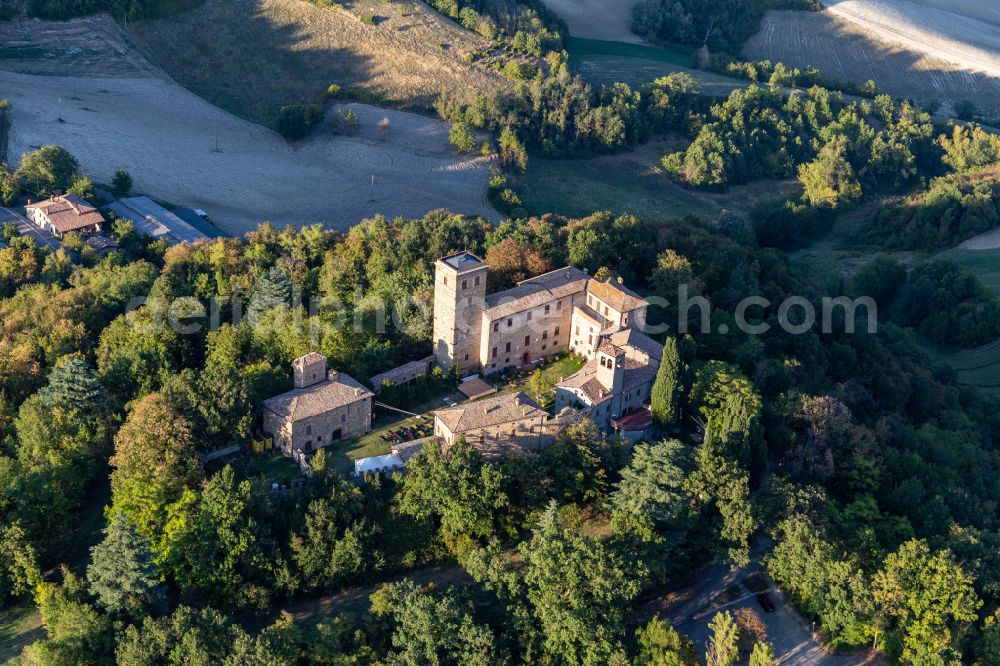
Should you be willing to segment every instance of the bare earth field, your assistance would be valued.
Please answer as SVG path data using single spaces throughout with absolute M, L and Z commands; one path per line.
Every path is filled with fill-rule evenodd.
M 848 9 L 862 7 L 873 8 L 875 0 L 839 4 L 832 9 L 819 12 L 782 11 L 768 12 L 760 31 L 744 45 L 743 56 L 752 59 L 768 59 L 799 67 L 810 65 L 837 79 L 860 82 L 874 79 L 881 89 L 896 96 L 910 98 L 922 103 L 937 101 L 942 103 L 942 113 L 947 113 L 959 102 L 969 99 L 986 118 L 1000 117 L 1000 70 L 994 77 L 984 72 L 992 59 L 1000 58 L 1000 25 L 994 18 L 993 0 L 920 0 L 921 4 L 911 0 L 877 0 L 896 9 L 897 14 L 881 16 L 882 29 L 876 21 L 865 25 L 856 13 L 849 19 L 845 15 Z M 939 16 L 950 16 L 951 20 L 938 26 L 907 22 L 906 16 L 928 16 L 932 9 Z M 906 39 L 890 34 L 890 28 L 908 35 Z M 951 31 L 938 38 L 934 37 L 936 29 Z M 942 12 L 941 6 L 951 6 L 952 12 Z M 980 26 L 976 31 L 964 30 L 970 25 Z M 964 43 L 969 45 L 965 52 L 959 49 Z M 980 55 L 977 59 L 968 54 L 973 52 Z M 963 18 L 958 11 L 967 12 Z
M 969 71 L 978 71 L 1000 77 L 1000 9 L 994 0 L 825 0 L 830 13 L 877 34 L 880 38 L 929 56 L 943 59 Z
M 632 0 L 544 0 L 544 4 L 567 24 L 571 36 L 599 40 L 641 43 L 641 38 L 630 31 Z
M 96 181 L 108 182 L 116 169 L 125 168 L 135 179 L 135 188 L 177 204 L 206 209 L 224 230 L 233 234 L 244 233 L 265 219 L 282 226 L 320 223 L 342 230 L 373 214 L 418 216 L 432 209 L 445 208 L 469 214 L 494 215 L 485 200 L 486 163 L 483 158 L 468 159 L 452 156 L 447 143 L 447 124 L 418 115 L 352 103 L 363 127 L 356 137 L 319 133 L 299 144 L 290 144 L 270 130 L 228 114 L 165 78 L 98 78 L 35 76 L 0 71 L 0 95 L 12 99 L 11 156 L 51 143 L 62 145 L 80 159 L 81 168 Z M 392 126 L 385 141 L 380 140 L 375 124 L 383 117 L 389 117 Z M 374 197 L 371 201 L 371 176 L 375 177 Z
M 506 86 L 505 78 L 463 59 L 473 50 L 489 46 L 488 41 L 445 18 L 418 0 L 401 0 L 389 3 L 378 0 L 359 0 L 345 3 L 348 9 L 320 8 L 301 0 L 206 0 L 200 7 L 172 16 L 129 24 L 129 38 L 152 61 L 183 86 L 236 115 L 270 125 L 283 104 L 313 100 L 332 83 L 359 89 L 392 106 L 427 107 L 441 90 L 467 89 L 486 90 Z M 373 26 L 360 20 L 365 15 L 372 16 Z

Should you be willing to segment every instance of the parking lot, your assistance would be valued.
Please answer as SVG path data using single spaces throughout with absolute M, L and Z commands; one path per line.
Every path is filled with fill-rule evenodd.
M 8 208 L 0 207 L 0 227 L 8 222 L 14 222 L 17 226 L 17 230 L 20 235 L 24 235 L 32 237 L 39 246 L 48 246 L 53 249 L 58 249 L 61 245 L 60 241 L 48 232 L 39 228 L 22 216 Z

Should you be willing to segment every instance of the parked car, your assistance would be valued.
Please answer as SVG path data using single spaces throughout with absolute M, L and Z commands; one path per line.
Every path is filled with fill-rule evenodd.
M 775 605 L 767 593 L 761 593 L 756 595 L 756 599 L 757 601 L 766 613 L 771 613 L 775 611 Z

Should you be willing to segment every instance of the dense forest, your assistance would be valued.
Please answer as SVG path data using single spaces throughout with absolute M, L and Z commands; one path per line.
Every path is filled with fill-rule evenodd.
M 878 333 L 787 333 L 777 326 L 763 336 L 718 332 L 745 295 L 822 297 L 777 250 L 760 247 L 745 229 L 716 229 L 693 219 L 663 223 L 599 213 L 579 220 L 550 215 L 499 224 L 438 212 L 416 220 L 369 219 L 346 233 L 261 227 L 246 236 L 166 249 L 119 220 L 112 229 L 121 249 L 102 259 L 91 252 L 43 249 L 7 230 L 10 246 L 1 250 L 0 399 L 0 587 L 6 603 L 36 598 L 48 637 L 26 649 L 26 663 L 377 663 L 665 663 L 692 663 L 692 647 L 662 619 L 634 623 L 636 603 L 712 560 L 743 565 L 762 535 L 774 540 L 765 565 L 834 646 L 848 649 L 877 644 L 901 663 L 942 663 L 959 655 L 986 665 L 996 661 L 1000 531 L 996 403 L 930 365 L 906 326 L 934 328 L 919 289 L 959 289 L 947 266 L 872 265 L 845 287 L 888 303 Z M 632 448 L 584 424 L 567 430 L 546 452 L 485 461 L 472 446 L 458 446 L 445 456 L 433 446 L 409 463 L 406 476 L 353 485 L 319 454 L 303 489 L 275 496 L 254 465 L 205 470 L 200 453 L 248 437 L 257 426 L 259 400 L 290 387 L 289 360 L 316 348 L 337 368 L 363 377 L 428 353 L 433 259 L 463 247 L 483 254 L 495 269 L 497 285 L 567 263 L 600 275 L 619 274 L 653 294 L 672 295 L 681 282 L 713 300 L 712 330 L 666 340 L 666 360 L 657 382 L 656 417 L 665 436 Z M 285 603 L 452 561 L 472 578 L 468 585 L 449 589 L 394 582 L 372 594 L 370 615 L 299 626 L 285 615 L 263 630 L 253 617 Z M 248 302 L 243 322 L 181 336 L 162 316 L 179 299 L 239 298 Z M 81 565 L 73 529 L 110 478 L 105 536 Z M 768 647 L 734 617 L 722 613 L 713 623 L 719 651 L 748 640 L 765 664 Z M 360 330 L 330 325 L 335 312 L 308 313 L 290 294 L 335 298 L 364 323 Z M 373 315 L 378 302 L 405 303 L 396 322 L 380 331 Z M 142 309 L 122 314 L 133 297 L 149 294 Z M 595 537 L 593 523 L 608 523 L 611 532 Z

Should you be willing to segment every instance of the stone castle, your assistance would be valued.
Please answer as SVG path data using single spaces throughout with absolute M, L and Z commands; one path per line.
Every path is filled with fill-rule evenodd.
M 636 327 L 644 321 L 648 302 L 617 280 L 601 281 L 574 267 L 563 268 L 523 281 L 511 289 L 491 294 L 486 291 L 488 265 L 470 252 L 460 252 L 436 261 L 433 329 L 434 353 L 438 364 L 445 369 L 456 366 L 465 373 L 492 373 L 513 367 L 530 368 L 545 357 L 571 350 L 588 359 L 594 358 L 604 336 Z
M 580 412 L 602 428 L 623 434 L 644 432 L 649 426 L 648 400 L 662 356 L 662 346 L 638 330 L 645 323 L 648 301 L 623 285 L 620 279 L 597 280 L 578 268 L 562 268 L 524 281 L 509 290 L 487 294 L 488 264 L 467 250 L 440 259 L 436 263 L 433 333 L 435 362 L 445 369 L 456 367 L 464 374 L 490 374 L 512 368 L 530 369 L 547 357 L 570 350 L 587 360 L 583 368 L 555 385 L 557 413 L 564 414 L 566 407 Z M 526 424 L 526 435 L 541 433 L 541 424 Z M 520 434 L 519 426 L 509 432 Z

